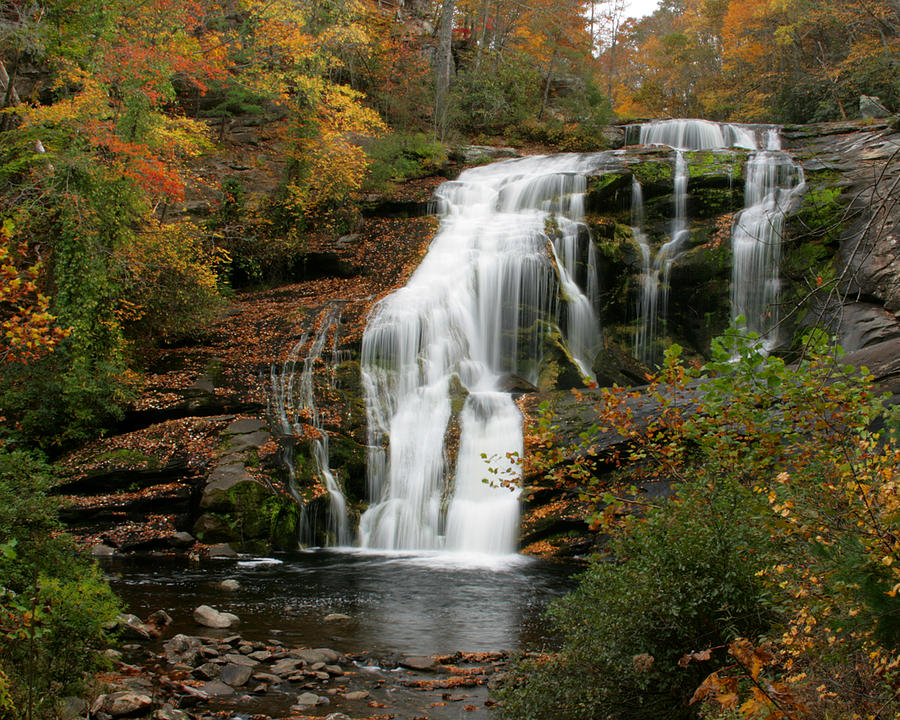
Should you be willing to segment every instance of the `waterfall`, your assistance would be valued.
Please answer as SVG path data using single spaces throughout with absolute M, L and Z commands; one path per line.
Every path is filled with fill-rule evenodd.
M 772 126 L 750 126 L 718 123 L 694 119 L 675 119 L 639 125 L 639 133 L 630 132 L 629 137 L 639 136 L 640 143 L 671 146 L 676 153 L 674 205 L 675 211 L 668 239 L 650 263 L 651 248 L 642 233 L 636 237 L 646 258 L 639 305 L 641 327 L 636 335 L 635 350 L 637 356 L 646 362 L 651 356 L 659 316 L 666 317 L 669 287 L 668 274 L 682 244 L 689 236 L 686 208 L 688 169 L 684 156 L 685 151 L 726 149 L 734 146 L 752 151 L 746 165 L 745 207 L 736 218 L 732 231 L 733 267 L 731 301 L 733 318 L 744 317 L 748 329 L 759 333 L 770 348 L 776 343 L 777 305 L 780 286 L 780 245 L 785 216 L 792 203 L 805 189 L 802 169 L 782 150 L 779 129 Z
M 359 522 L 362 547 L 394 549 L 441 549 L 495 553 L 514 553 L 518 534 L 518 476 L 523 449 L 522 418 L 507 389 L 513 376 L 537 385 L 547 334 L 559 332 L 582 374 L 588 376 L 600 338 L 596 313 L 597 289 L 595 251 L 583 219 L 584 174 L 601 166 L 604 154 L 522 158 L 467 170 L 456 181 L 444 183 L 435 193 L 442 224 L 423 261 L 406 286 L 383 299 L 373 308 L 363 337 L 362 366 L 369 433 L 368 484 L 372 503 Z M 453 468 L 448 444 L 459 445 Z M 493 476 L 509 484 L 483 482 Z
M 332 331 L 332 358 L 329 383 L 333 381 L 335 367 L 340 358 L 338 347 L 341 309 L 340 305 L 330 305 L 319 318 L 319 329 L 313 337 L 302 363 L 298 382 L 296 382 L 300 353 L 309 341 L 309 335 L 304 333 L 291 349 L 279 372 L 274 363 L 271 369 L 272 397 L 272 410 L 282 434 L 303 437 L 307 434 L 304 424 L 314 429 L 310 444 L 317 470 L 329 496 L 329 513 L 326 533 L 331 544 L 339 546 L 349 545 L 351 538 L 348 525 L 346 502 L 338 480 L 330 468 L 329 457 L 329 437 L 325 430 L 315 402 L 314 376 L 316 365 L 321 362 L 329 331 Z M 295 469 L 292 459 L 287 464 L 293 490 Z
M 794 200 L 805 192 L 805 182 L 802 168 L 777 148 L 780 143 L 770 137 L 767 150 L 756 153 L 748 161 L 746 168 L 745 193 L 745 208 L 735 219 L 732 230 L 733 276 L 731 299 L 733 318 L 743 317 L 748 330 L 758 332 L 765 346 L 770 349 L 778 344 L 778 302 L 781 282 L 780 275 L 781 242 L 785 218 Z

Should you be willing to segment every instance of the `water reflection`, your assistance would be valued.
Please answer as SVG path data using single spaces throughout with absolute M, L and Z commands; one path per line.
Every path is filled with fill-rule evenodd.
M 142 616 L 163 608 L 174 618 L 176 632 L 197 633 L 191 610 L 202 602 L 237 614 L 242 618 L 241 634 L 253 640 L 276 636 L 286 643 L 314 646 L 329 645 L 339 650 L 430 654 L 542 647 L 550 641 L 540 615 L 550 601 L 572 587 L 571 573 L 578 568 L 516 556 L 492 557 L 445 554 L 391 554 L 326 550 L 280 555 L 268 561 L 258 558 L 190 564 L 186 559 L 160 557 L 112 559 L 103 562 L 115 590 L 123 597 L 130 611 Z M 218 588 L 219 581 L 233 577 L 241 583 L 241 591 L 229 593 Z M 322 622 L 330 612 L 350 615 L 351 621 Z

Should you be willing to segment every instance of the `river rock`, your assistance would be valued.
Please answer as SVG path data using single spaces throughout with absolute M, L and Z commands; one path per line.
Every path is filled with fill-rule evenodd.
M 240 583 L 234 579 L 230 578 L 220 582 L 218 587 L 222 590 L 226 591 L 231 592 L 237 591 L 241 589 Z
M 341 655 L 332 649 L 326 648 L 317 648 L 313 649 L 303 649 L 295 651 L 295 656 L 303 660 L 310 665 L 321 662 L 327 664 L 332 663 L 336 663 L 340 661 Z
M 185 712 L 175 708 L 170 704 L 167 703 L 153 714 L 153 720 L 190 720 L 190 716 Z
M 243 685 L 252 677 L 252 672 L 251 668 L 244 665 L 230 663 L 221 670 L 219 679 L 223 682 L 232 687 L 238 687 Z
M 210 545 L 207 551 L 207 556 L 211 559 L 237 558 L 238 554 L 228 543 L 217 543 Z
M 435 660 L 428 656 L 406 656 L 400 661 L 400 665 L 405 668 L 418 671 L 427 672 L 434 672 L 437 668 L 437 664 Z
M 340 666 L 336 665 L 325 665 L 323 669 L 331 675 L 336 676 L 340 676 L 344 675 L 344 671 Z
M 347 621 L 352 619 L 350 616 L 342 613 L 330 613 L 323 618 L 323 622 L 332 622 Z
M 241 418 L 233 421 L 224 431 L 224 434 L 237 435 L 249 434 L 258 432 L 266 428 L 266 423 L 260 419 L 252 418 Z
M 341 694 L 345 700 L 354 701 L 362 700 L 369 697 L 370 693 L 365 690 L 358 690 Z
M 190 666 L 194 665 L 200 652 L 202 644 L 201 640 L 195 637 L 178 634 L 164 644 L 164 652 L 169 663 L 174 664 L 184 664 Z
M 255 667 L 258 663 L 253 659 L 244 655 L 236 653 L 227 653 L 224 657 L 224 661 L 234 664 L 250 667 Z
M 103 543 L 97 543 L 91 547 L 91 554 L 95 557 L 109 557 L 115 555 L 115 549 Z
M 281 676 L 289 675 L 306 664 L 303 660 L 295 658 L 284 658 L 276 662 L 271 666 L 270 671 L 274 674 Z
M 211 680 L 218 678 L 222 672 L 222 666 L 218 664 L 210 662 L 207 662 L 197 667 L 194 671 L 194 675 L 200 679 Z
M 234 693 L 234 689 L 220 680 L 216 679 L 203 684 L 198 689 L 203 692 L 212 697 L 228 696 Z
M 166 611 L 160 609 L 149 615 L 145 624 L 155 629 L 158 635 L 173 622 L 172 618 Z
M 317 695 L 311 692 L 305 692 L 297 696 L 296 708 L 303 709 L 313 706 L 327 703 L 328 699 Z
M 122 691 L 98 696 L 91 709 L 92 715 L 102 712 L 113 717 L 124 717 L 139 714 L 149 710 L 153 703 L 152 698 L 147 695 L 130 691 Z
M 144 640 L 154 638 L 159 636 L 159 630 L 154 626 L 149 625 L 145 623 L 138 617 L 132 614 L 120 614 L 117 618 L 117 629 L 123 638 L 140 639 Z
M 207 605 L 201 605 L 194 610 L 193 615 L 194 619 L 197 623 L 206 627 L 217 628 L 229 628 L 239 623 L 239 618 L 234 614 L 225 612 L 221 612 Z

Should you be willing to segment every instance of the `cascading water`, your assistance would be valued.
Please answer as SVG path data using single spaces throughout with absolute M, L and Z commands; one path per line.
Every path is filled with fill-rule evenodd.
M 639 126 L 639 133 L 631 131 L 630 137 L 637 135 L 639 143 L 669 146 L 676 151 L 674 200 L 675 210 L 668 241 L 663 243 L 650 263 L 651 249 L 643 233 L 635 235 L 646 258 L 639 302 L 640 326 L 636 335 L 635 354 L 645 362 L 653 359 L 652 347 L 660 317 L 667 314 L 670 269 L 689 234 L 686 208 L 688 169 L 684 151 L 718 150 L 736 147 L 752 151 L 746 165 L 745 208 L 737 217 L 732 231 L 733 265 L 732 290 L 732 317 L 744 317 L 748 329 L 758 332 L 769 347 L 775 343 L 774 330 L 777 323 L 777 305 L 779 286 L 780 240 L 785 216 L 793 201 L 805 188 L 802 170 L 781 148 L 778 128 L 734 125 L 694 119 L 655 121 Z
M 337 305 L 333 305 L 324 311 L 319 320 L 319 328 L 309 345 L 300 370 L 299 383 L 295 384 L 300 354 L 309 341 L 309 335 L 305 332 L 299 341 L 293 346 L 280 370 L 273 364 L 271 371 L 273 413 L 283 434 L 301 437 L 306 435 L 304 424 L 312 427 L 314 434 L 310 444 L 318 472 L 325 485 L 329 498 L 329 513 L 326 533 L 331 544 L 339 546 L 348 545 L 351 540 L 345 499 L 338 480 L 330 468 L 329 453 L 329 437 L 323 428 L 321 418 L 315 402 L 314 373 L 316 364 L 321 361 L 330 330 L 332 334 L 332 381 L 334 366 L 339 359 L 338 344 L 341 308 Z M 287 464 L 293 488 L 294 470 L 292 461 Z
M 748 330 L 758 332 L 767 348 L 777 345 L 778 301 L 780 289 L 780 271 L 781 241 L 785 218 L 795 200 L 805 192 L 806 187 L 803 169 L 781 150 L 780 137 L 774 129 L 767 134 L 767 149 L 754 154 L 748 161 L 746 168 L 745 193 L 745 209 L 736 217 L 732 231 L 733 273 L 731 300 L 733 318 L 743 317 Z
M 583 219 L 584 174 L 603 165 L 604 154 L 524 158 L 467 170 L 454 182 L 444 183 L 436 192 L 442 224 L 423 261 L 406 286 L 379 302 L 372 312 L 363 338 L 362 367 L 369 428 L 369 489 L 372 504 L 360 521 L 360 545 L 372 548 L 512 553 L 516 549 L 519 511 L 516 484 L 523 450 L 522 417 L 506 389 L 513 375 L 537 385 L 543 347 L 549 334 L 560 331 L 575 362 L 587 377 L 600 340 L 595 310 L 597 290 L 595 251 Z M 458 404 L 458 451 L 454 469 L 447 446 L 457 431 L 454 408 Z M 483 482 L 489 475 L 509 481 L 513 488 Z

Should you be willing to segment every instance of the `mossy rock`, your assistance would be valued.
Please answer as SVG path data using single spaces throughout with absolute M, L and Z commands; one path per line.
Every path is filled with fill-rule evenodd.
M 649 369 L 617 344 L 609 343 L 596 356 L 592 365 L 592 369 L 599 387 L 609 387 L 613 385 L 618 385 L 623 387 L 646 384 Z
M 557 389 L 571 389 L 585 386 L 585 379 L 577 365 L 563 342 L 559 331 L 549 332 L 545 335 L 543 346 L 543 359 L 539 370 L 537 387 L 541 392 Z
M 632 197 L 632 186 L 630 173 L 623 169 L 588 178 L 585 197 L 585 208 L 587 212 L 608 215 L 617 215 L 630 212 Z
M 688 170 L 689 182 L 699 179 L 712 179 L 729 184 L 742 185 L 745 177 L 745 167 L 749 152 L 745 150 L 735 149 L 727 150 L 706 150 L 686 152 L 684 154 Z
M 344 436 L 332 436 L 329 443 L 330 457 L 330 466 L 339 478 L 348 502 L 357 502 L 365 500 L 367 496 L 366 480 L 367 448 Z

